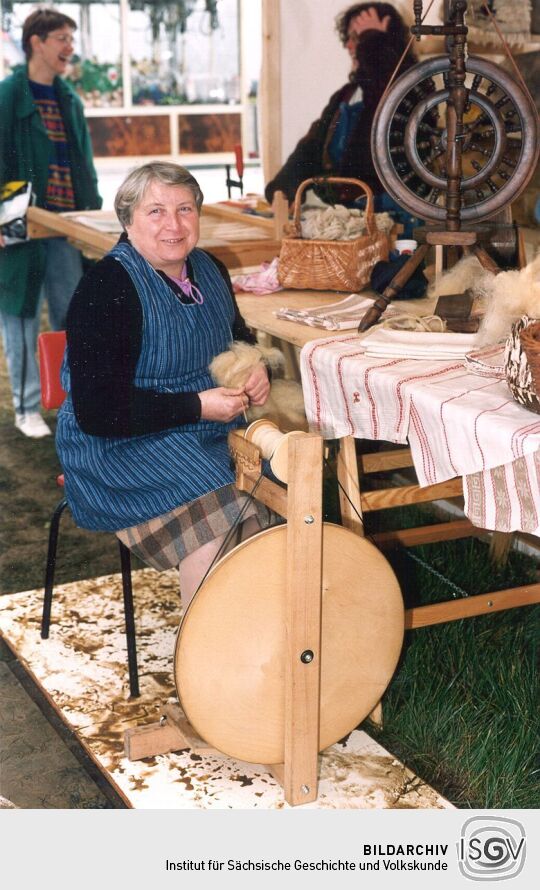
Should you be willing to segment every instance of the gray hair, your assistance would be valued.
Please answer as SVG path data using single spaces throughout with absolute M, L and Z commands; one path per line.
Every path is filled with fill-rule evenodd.
M 199 213 L 203 202 L 203 194 L 197 181 L 187 169 L 174 163 L 166 162 L 152 161 L 134 169 L 130 172 L 119 188 L 114 201 L 114 207 L 119 220 L 124 229 L 132 223 L 134 210 L 143 199 L 145 192 L 151 182 L 158 181 L 164 184 L 174 186 L 184 186 L 191 191 Z

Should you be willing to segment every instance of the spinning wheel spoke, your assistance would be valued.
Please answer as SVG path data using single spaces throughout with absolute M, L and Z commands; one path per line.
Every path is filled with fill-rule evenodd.
M 390 195 L 411 213 L 427 220 L 442 221 L 446 218 L 448 127 L 450 58 L 438 57 L 416 65 L 399 78 L 387 94 L 384 105 L 378 109 L 372 131 L 372 149 L 378 174 Z M 463 126 L 457 137 L 460 141 L 462 206 L 461 215 L 462 220 L 487 218 L 515 199 L 525 187 L 534 169 L 534 159 L 537 152 L 537 116 L 530 98 L 510 76 L 488 61 L 471 56 L 467 59 L 465 84 L 467 99 L 464 107 Z

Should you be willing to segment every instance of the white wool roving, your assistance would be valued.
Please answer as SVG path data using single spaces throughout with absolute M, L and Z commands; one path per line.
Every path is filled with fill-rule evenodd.
M 234 341 L 228 350 L 215 357 L 209 367 L 211 374 L 218 385 L 233 388 L 244 386 L 254 368 L 263 361 L 272 369 L 273 375 L 270 395 L 263 407 L 250 407 L 246 413 L 250 422 L 263 417 L 273 422 L 284 432 L 300 429 L 307 430 L 307 425 L 301 384 L 291 380 L 275 379 L 276 375 L 283 372 L 284 364 L 284 355 L 278 348 L 265 348 L 259 345 L 251 345 L 241 341 Z
M 527 315 L 533 318 L 540 318 L 540 251 L 536 257 L 521 270 L 504 271 L 492 276 L 485 275 L 473 293 L 486 298 L 486 310 L 477 335 L 477 345 L 493 344 L 509 336 L 513 323 L 523 315 Z
M 427 292 L 427 296 L 431 298 L 453 294 L 462 294 L 467 288 L 472 288 L 486 275 L 493 277 L 492 273 L 487 273 L 475 255 L 470 255 L 462 258 L 449 270 L 442 275 L 438 280 L 431 283 Z

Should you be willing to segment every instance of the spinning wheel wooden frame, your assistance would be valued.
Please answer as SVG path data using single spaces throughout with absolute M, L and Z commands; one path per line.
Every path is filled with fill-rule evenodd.
M 422 25 L 423 3 L 419 0 L 414 0 L 415 23 L 410 31 L 418 40 L 423 35 L 437 35 L 446 37 L 447 55 L 416 64 L 394 82 L 381 99 L 372 127 L 371 142 L 374 164 L 383 186 L 401 206 L 433 226 L 426 230 L 425 241 L 396 275 L 361 321 L 359 330 L 364 331 L 374 324 L 425 258 L 431 245 L 473 252 L 487 271 L 499 272 L 499 266 L 479 243 L 479 230 L 463 230 L 462 223 L 474 226 L 505 211 L 524 189 L 534 173 L 540 151 L 538 116 L 534 102 L 527 89 L 492 63 L 473 56 L 467 57 L 465 16 L 468 0 L 444 0 L 445 23 L 439 27 Z
M 322 491 L 323 441 L 319 435 L 293 433 L 283 438 L 288 451 L 286 463 L 277 461 L 289 480 L 288 488 L 284 488 L 262 475 L 261 450 L 241 432 L 230 433 L 229 444 L 236 463 L 238 489 L 256 493 L 257 498 L 287 519 L 286 594 L 285 624 L 287 647 L 283 682 L 285 698 L 283 762 L 267 765 L 267 769 L 282 784 L 286 801 L 293 806 L 317 800 L 321 713 L 321 634 L 323 571 L 323 524 Z M 417 486 L 361 493 L 354 438 L 347 437 L 339 441 L 338 475 L 343 526 L 359 539 L 363 537 L 363 512 L 458 495 L 462 489 L 460 478 L 422 489 Z M 396 620 L 402 622 L 405 629 L 413 629 L 539 602 L 540 588 L 537 584 L 407 609 L 403 615 L 402 607 L 392 613 L 394 651 L 396 646 Z M 134 760 L 191 747 L 195 751 L 213 750 L 211 744 L 198 736 L 177 705 L 166 705 L 160 722 L 127 730 L 125 737 L 126 756 Z M 375 535 L 374 540 L 380 549 L 454 539 L 483 533 L 465 520 Z M 409 449 L 365 455 L 361 460 L 362 471 L 366 473 L 411 466 Z M 368 706 L 374 708 L 369 715 L 374 722 L 382 722 L 382 705 L 373 698 Z M 377 648 L 389 647 L 390 636 L 379 629 L 376 636 Z M 358 574 L 365 572 L 365 565 L 358 564 Z M 251 548 L 249 541 L 235 549 Z
M 342 737 L 343 731 L 327 742 L 321 717 L 321 699 L 330 688 L 330 697 L 335 696 L 334 678 L 341 668 L 340 659 L 325 658 L 321 685 L 321 632 L 323 610 L 323 585 L 331 584 L 323 569 L 323 520 L 322 497 L 323 441 L 319 434 L 295 433 L 286 435 L 288 488 L 284 488 L 262 475 L 261 449 L 240 432 L 230 433 L 229 444 L 236 463 L 238 488 L 247 492 L 256 491 L 257 498 L 287 519 L 284 612 L 285 648 L 283 662 L 284 709 L 283 718 L 283 762 L 271 763 L 266 767 L 283 786 L 286 801 L 291 805 L 305 804 L 317 799 L 319 749 Z M 342 528 L 337 528 L 339 533 L 356 542 L 354 549 L 372 550 L 380 566 L 372 565 L 380 583 L 373 583 L 376 620 L 372 627 L 373 611 L 360 620 L 357 607 L 355 617 L 344 617 L 371 635 L 373 653 L 356 638 L 351 646 L 369 660 L 359 687 L 364 683 L 367 691 L 360 720 L 374 707 L 390 680 L 398 659 L 403 637 L 403 608 L 398 584 L 390 568 L 372 545 Z M 125 738 L 126 755 L 132 760 L 188 747 L 198 750 L 211 747 L 212 742 L 203 742 L 175 706 L 168 706 L 160 723 L 127 730 Z M 252 546 L 248 540 L 217 564 L 216 573 L 230 559 L 239 558 L 244 547 L 246 556 L 256 542 Z M 198 658 L 202 653 L 202 669 L 212 671 L 212 655 L 220 645 L 218 636 L 207 661 L 205 652 L 196 652 Z M 175 654 L 175 669 L 178 686 L 180 648 L 182 624 Z M 230 736 L 231 710 L 225 707 L 226 735 Z M 325 651 L 334 632 L 326 623 Z M 274 670 L 273 662 L 263 658 L 263 672 Z M 200 688 L 198 680 L 191 687 L 191 702 Z M 190 610 L 196 605 L 197 595 L 185 616 L 189 634 Z M 244 654 L 240 671 L 250 671 Z M 380 605 L 388 581 L 386 608 Z M 348 660 L 354 685 L 358 677 Z M 356 719 L 345 732 L 351 731 L 360 721 Z M 338 645 L 345 646 L 343 635 L 338 638 Z M 189 676 L 192 659 L 183 675 Z M 265 571 L 272 573 L 275 567 L 269 564 Z M 350 587 L 357 581 L 349 575 Z M 380 674 L 372 665 L 381 664 Z M 255 757 L 239 757 L 254 762 Z M 231 750 L 223 744 L 220 750 Z M 182 702 L 182 689 L 177 687 Z M 226 656 L 227 667 L 232 660 Z M 327 715 L 328 703 L 322 715 Z
M 238 433 L 230 433 L 230 443 L 237 467 L 237 484 L 239 489 L 250 492 L 257 486 L 257 497 L 289 521 L 287 597 L 287 621 L 291 654 L 286 663 L 285 690 L 285 754 L 283 766 L 275 765 L 268 769 L 283 786 L 287 803 L 295 805 L 317 800 L 320 663 L 321 621 L 322 489 L 322 458 L 323 440 L 319 435 L 311 434 L 289 440 L 288 462 L 291 478 L 300 481 L 286 490 L 266 478 L 261 479 L 261 454 L 258 448 Z M 160 723 L 128 730 L 125 738 L 126 754 L 131 760 L 201 744 L 189 726 L 178 717 L 178 713 L 168 707 Z M 308 651 L 314 653 L 314 658 L 302 660 L 302 654 Z

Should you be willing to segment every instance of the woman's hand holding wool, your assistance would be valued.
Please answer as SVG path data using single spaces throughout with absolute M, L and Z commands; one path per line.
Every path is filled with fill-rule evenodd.
M 249 405 L 249 398 L 244 390 L 240 388 L 233 389 L 224 387 L 216 387 L 199 393 L 199 397 L 201 402 L 201 419 L 222 422 L 229 422 L 245 411 Z
M 270 383 L 265 365 L 261 363 L 256 365 L 245 385 L 245 392 L 249 400 L 249 405 L 262 406 L 266 401 L 270 391 Z

